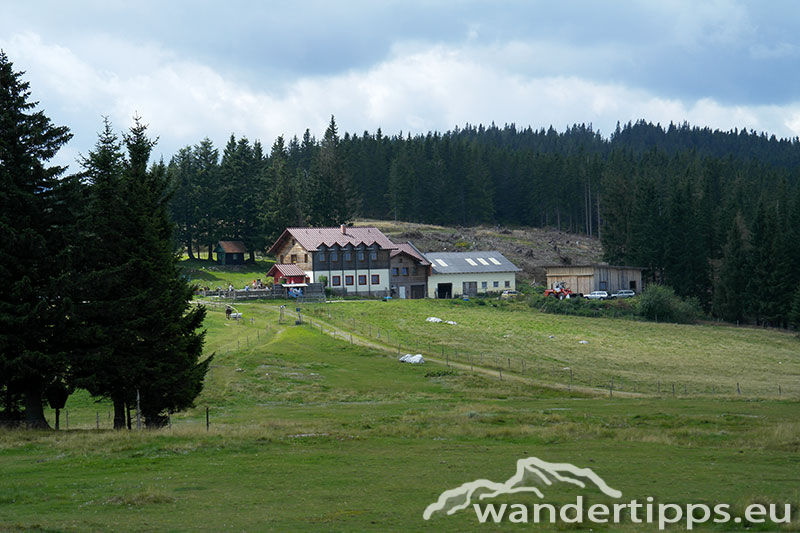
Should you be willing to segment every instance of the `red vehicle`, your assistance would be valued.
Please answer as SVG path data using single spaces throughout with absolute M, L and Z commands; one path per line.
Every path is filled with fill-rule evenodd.
M 544 293 L 544 297 L 554 297 L 560 300 L 567 298 L 578 297 L 579 295 L 573 292 L 567 287 L 565 282 L 561 281 L 553 283 L 553 288 L 547 289 Z

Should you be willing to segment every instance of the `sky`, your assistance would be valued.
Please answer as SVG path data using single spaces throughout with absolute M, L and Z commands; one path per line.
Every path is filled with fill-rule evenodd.
M 643 1 L 345 1 L 230 1 L 0 0 L 0 46 L 31 86 L 32 97 L 56 125 L 67 125 L 75 136 L 53 161 L 77 169 L 76 158 L 92 149 L 106 115 L 118 132 L 129 128 L 136 113 L 159 140 L 153 155 L 167 160 L 180 149 L 209 137 L 221 151 L 231 134 L 261 141 L 267 151 L 278 135 L 301 137 L 306 129 L 320 139 L 333 114 L 342 134 L 382 131 L 388 135 L 444 131 L 470 124 L 564 129 L 573 124 L 589 124 L 607 138 L 619 123 L 642 119 L 664 125 L 683 122 L 725 130 L 746 128 L 791 139 L 800 135 L 800 1 L 675 0 Z

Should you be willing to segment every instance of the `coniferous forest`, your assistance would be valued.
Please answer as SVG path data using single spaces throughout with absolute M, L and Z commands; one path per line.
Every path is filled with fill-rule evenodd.
M 679 296 L 696 298 L 707 313 L 726 320 L 784 327 L 800 322 L 800 142 L 744 130 L 723 131 L 673 124 L 666 127 L 642 121 L 621 125 L 606 139 L 587 125 L 576 125 L 564 130 L 470 125 L 443 133 L 383 135 L 382 131 L 340 135 L 334 117 L 320 141 L 307 130 L 301 139 L 279 137 L 267 151 L 259 142 L 231 136 L 221 153 L 208 139 L 177 152 L 168 167 L 178 190 L 172 207 L 181 245 L 193 257 L 207 257 L 219 238 L 241 238 L 251 251 L 266 248 L 285 227 L 295 225 L 328 225 L 344 223 L 356 216 L 458 226 L 478 224 L 547 227 L 600 237 L 607 262 L 644 267 L 646 279 L 673 287 Z

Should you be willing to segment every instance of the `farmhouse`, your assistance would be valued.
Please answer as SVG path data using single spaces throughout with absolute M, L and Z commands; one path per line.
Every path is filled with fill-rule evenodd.
M 323 277 L 327 280 L 327 286 L 338 292 L 348 294 L 354 293 L 375 296 L 386 296 L 390 294 L 390 253 L 397 248 L 381 231 L 374 227 L 350 227 L 343 225 L 339 227 L 315 228 L 287 228 L 267 252 L 277 258 L 277 264 L 295 265 L 304 272 L 309 283 L 319 283 Z
M 570 265 L 546 266 L 547 287 L 552 289 L 557 282 L 565 282 L 567 288 L 571 289 L 575 293 L 587 294 L 593 291 L 602 290 L 612 292 L 624 289 L 634 290 L 638 294 L 642 289 L 642 268 L 629 266 L 613 266 L 605 264 L 590 264 L 586 265 Z
M 419 299 L 428 297 L 428 277 L 430 273 L 431 264 L 417 248 L 410 242 L 396 244 L 397 248 L 390 253 L 390 266 L 391 272 L 390 283 L 392 296 L 401 299 Z
M 442 298 L 457 297 L 463 295 L 474 296 L 480 293 L 500 292 L 506 290 L 512 290 L 516 288 L 515 280 L 516 272 L 521 271 L 498 251 L 480 251 L 478 252 L 434 252 L 425 254 L 425 258 L 431 263 L 431 273 L 428 279 L 428 293 L 431 297 Z
M 239 265 L 244 264 L 244 258 L 247 251 L 243 241 L 219 241 L 215 250 L 218 264 L 223 265 Z

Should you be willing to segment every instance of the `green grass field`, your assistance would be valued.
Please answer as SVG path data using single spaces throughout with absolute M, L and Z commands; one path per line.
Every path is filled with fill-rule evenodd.
M 255 279 L 265 279 L 267 273 L 275 261 L 258 260 L 253 264 L 249 263 L 237 266 L 221 266 L 205 260 L 190 260 L 184 256 L 180 263 L 184 273 L 190 282 L 213 289 L 218 287 L 226 289 L 230 283 L 237 289 L 243 288 L 246 284 L 250 284 Z
M 481 477 L 502 482 L 513 474 L 517 460 L 529 456 L 591 468 L 628 501 L 653 496 L 661 503 L 730 503 L 737 515 L 751 502 L 800 504 L 800 405 L 797 398 L 798 339 L 781 332 L 704 326 L 687 326 L 543 315 L 516 304 L 499 306 L 430 301 L 350 302 L 302 307 L 307 323 L 296 327 L 292 303 L 281 325 L 274 302 L 237 304 L 245 320 L 227 322 L 219 306 L 209 308 L 207 352 L 217 354 L 196 408 L 172 417 L 172 427 L 161 431 L 115 432 L 108 430 L 108 406 L 79 393 L 69 399 L 70 431 L 51 432 L 3 431 L 0 436 L 0 530 L 85 531 L 422 531 L 479 531 L 498 527 L 479 523 L 471 509 L 423 520 L 422 513 L 444 491 Z M 459 352 L 458 365 L 397 363 L 396 340 L 407 346 L 431 344 L 432 354 Z M 546 489 L 547 501 L 567 503 L 579 492 L 593 502 L 614 502 L 596 490 L 557 486 Z M 657 378 L 691 384 L 687 394 L 630 391 L 628 383 L 648 384 Z M 490 360 L 500 354 L 529 362 L 525 373 L 513 368 L 501 381 Z M 592 385 L 579 379 L 583 372 L 622 377 L 625 384 L 611 399 L 599 376 Z M 546 370 L 553 363 L 574 366 L 575 388 L 570 392 L 561 377 Z M 642 531 L 635 523 L 609 527 L 587 524 L 552 526 L 558 529 Z M 710 392 L 710 385 L 724 379 L 740 379 L 743 391 Z M 704 527 L 721 531 L 775 529 L 744 523 Z M 499 497 L 498 502 L 530 504 L 539 501 L 531 494 Z M 471 372 L 467 361 L 483 352 L 486 365 Z M 424 322 L 429 315 L 459 322 L 456 326 Z M 536 529 L 531 525 L 505 523 L 502 528 Z M 774 382 L 785 389 L 780 397 L 771 390 Z M 799 531 L 798 519 L 781 530 Z M 352 345 L 348 335 L 355 321 L 356 335 Z M 206 406 L 210 415 L 210 431 L 205 426 Z

